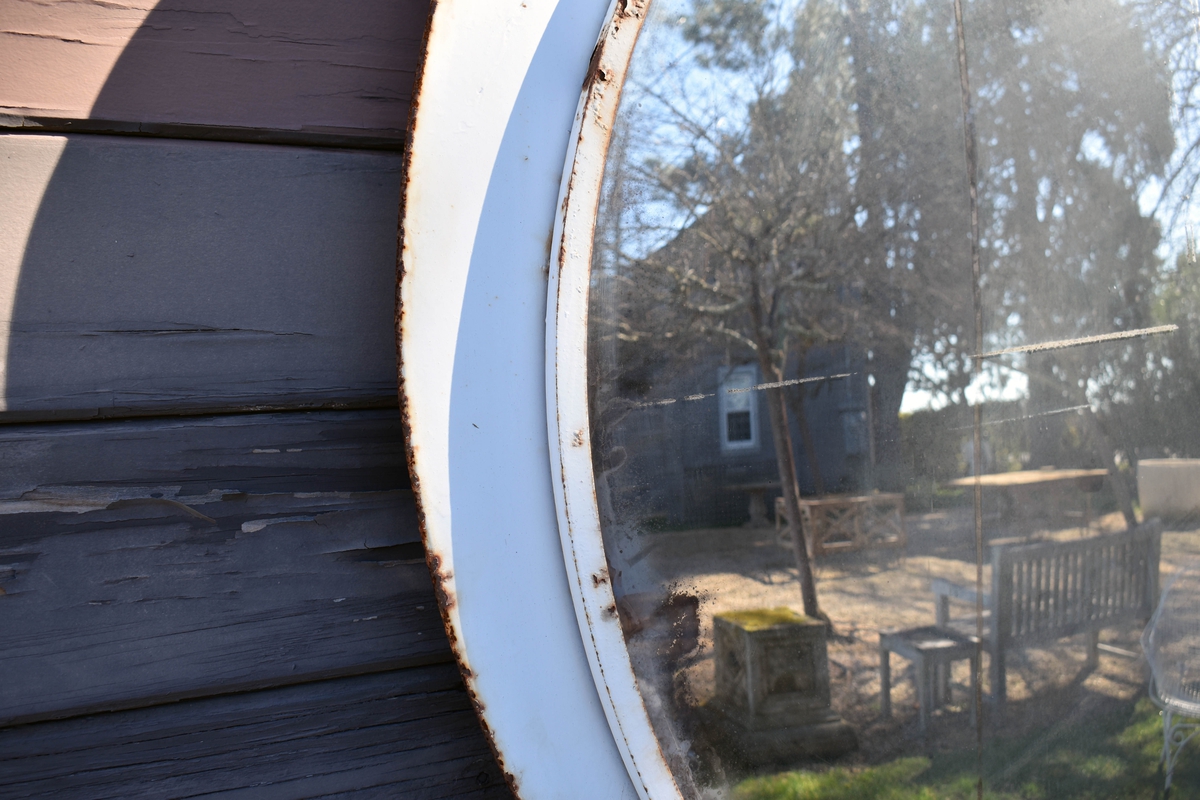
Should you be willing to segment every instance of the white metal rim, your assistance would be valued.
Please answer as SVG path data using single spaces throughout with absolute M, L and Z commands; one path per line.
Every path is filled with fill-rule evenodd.
M 558 313 L 558 284 L 547 316 L 548 263 L 563 208 L 582 208 L 567 189 L 581 131 L 580 100 L 601 28 L 628 12 L 623 0 L 443 0 L 434 6 L 410 129 L 404 196 L 398 315 L 401 390 L 410 448 L 410 467 L 429 559 L 448 632 L 473 700 L 511 785 L 520 798 L 623 799 L 678 796 L 649 727 L 616 620 L 590 628 L 586 619 L 603 619 L 603 593 L 583 591 L 580 580 L 597 572 L 564 569 L 564 558 L 593 566 L 603 553 L 595 511 L 577 511 L 576 492 L 590 493 L 590 461 L 574 448 L 562 459 L 554 404 L 547 405 L 548 365 L 557 346 L 547 342 L 547 317 Z M 567 508 L 563 475 L 571 481 L 571 525 L 591 515 L 593 538 L 560 535 Z M 586 427 L 585 383 L 572 386 L 578 405 Z M 595 193 L 602 173 L 603 151 L 591 166 Z M 588 464 L 586 476 L 571 465 Z
M 587 375 L 588 303 L 594 233 L 599 208 L 605 164 L 625 76 L 651 0 L 615 0 L 586 77 L 571 135 L 571 148 L 564 168 L 551 262 L 546 327 L 546 384 L 551 461 L 562 545 L 579 627 L 602 704 L 631 779 L 643 798 L 681 798 L 642 701 L 619 620 L 602 537 L 591 448 Z

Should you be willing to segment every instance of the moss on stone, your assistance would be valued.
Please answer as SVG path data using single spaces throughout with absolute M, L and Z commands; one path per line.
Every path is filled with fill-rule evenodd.
M 757 631 L 782 625 L 797 624 L 806 624 L 810 622 L 809 618 L 785 607 L 774 607 L 776 608 L 757 609 L 723 612 L 714 616 L 728 621 L 747 631 Z

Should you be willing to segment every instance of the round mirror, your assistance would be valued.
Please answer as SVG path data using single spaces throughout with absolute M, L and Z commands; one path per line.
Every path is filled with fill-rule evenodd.
M 1139 639 L 1157 604 L 1160 582 L 1200 552 L 1200 349 L 1194 189 L 1200 177 L 1199 26 L 1191 3 L 1101 0 L 1004 3 L 849 0 L 657 0 L 651 10 L 620 2 L 589 75 L 567 178 L 550 318 L 551 418 L 564 542 L 590 658 L 619 739 L 647 720 L 678 788 L 687 797 L 1087 797 L 1149 797 L 1160 790 L 1158 710 L 1147 698 Z M 1182 759 L 1172 780 L 1200 787 L 1200 771 Z

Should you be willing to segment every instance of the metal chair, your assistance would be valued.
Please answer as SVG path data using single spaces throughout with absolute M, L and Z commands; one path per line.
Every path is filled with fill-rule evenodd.
M 1162 765 L 1165 770 L 1164 798 L 1169 797 L 1174 769 L 1180 751 L 1200 730 L 1200 690 L 1200 563 L 1193 563 L 1177 575 L 1163 592 L 1157 609 L 1142 635 L 1142 644 L 1151 672 L 1149 696 L 1162 710 L 1164 738 Z

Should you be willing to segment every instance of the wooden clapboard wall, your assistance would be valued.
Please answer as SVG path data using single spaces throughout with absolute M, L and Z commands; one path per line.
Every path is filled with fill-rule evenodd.
M 504 797 L 508 794 L 457 673 L 436 606 L 408 483 L 396 391 L 393 315 L 397 220 L 403 135 L 428 0 L 179 0 L 82 3 L 65 0 L 0 0 L 0 676 L 0 794 L 6 798 L 251 797 Z

